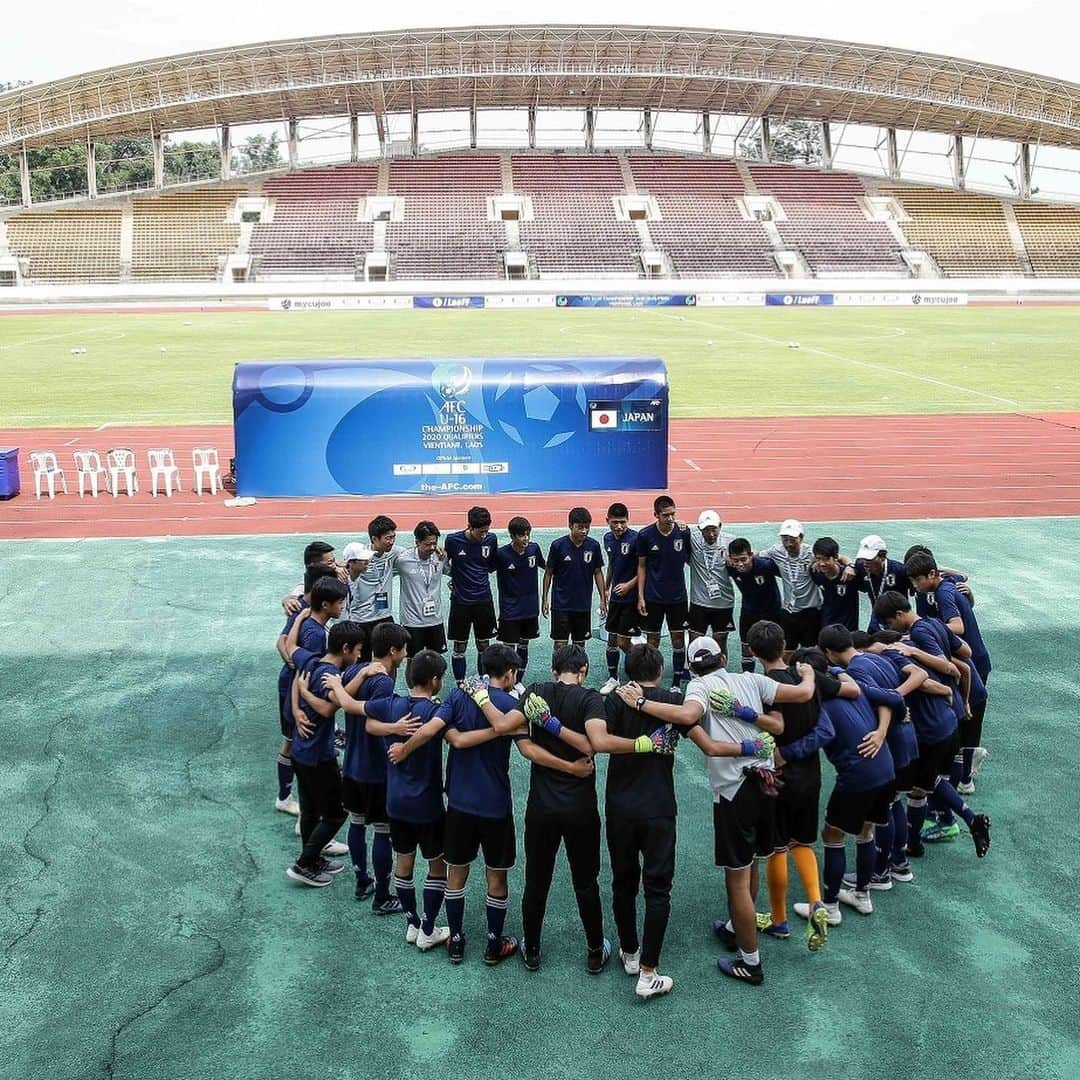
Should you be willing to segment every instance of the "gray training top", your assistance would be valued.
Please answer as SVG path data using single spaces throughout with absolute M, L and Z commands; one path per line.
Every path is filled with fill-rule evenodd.
M 342 619 L 365 623 L 392 617 L 391 602 L 392 577 L 395 563 L 405 549 L 396 546 L 386 553 L 378 554 L 370 560 L 367 568 L 356 580 L 349 583 L 349 597 Z
M 812 608 L 820 608 L 822 604 L 822 593 L 820 587 L 811 580 L 810 572 L 814 559 L 811 547 L 805 544 L 801 545 L 800 553 L 796 556 L 791 556 L 779 541 L 763 551 L 762 555 L 772 560 L 777 566 L 781 574 L 783 593 L 782 603 L 785 611 L 799 611 Z
M 735 602 L 734 589 L 725 562 L 728 546 L 735 537 L 721 531 L 715 544 L 707 545 L 699 528 L 691 528 L 690 603 L 709 608 L 721 609 L 732 608 Z
M 403 550 L 397 559 L 394 569 L 400 580 L 400 624 L 408 629 L 434 626 L 442 624 L 443 573 L 445 560 L 433 555 L 427 559 L 421 559 L 415 548 Z

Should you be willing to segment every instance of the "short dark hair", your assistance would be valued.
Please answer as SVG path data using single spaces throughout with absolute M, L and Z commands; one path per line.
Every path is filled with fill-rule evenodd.
M 629 512 L 627 507 L 624 503 L 616 502 L 610 505 L 606 514 L 606 518 L 629 518 Z
M 820 648 L 811 646 L 797 649 L 792 655 L 792 664 L 805 663 L 809 665 L 816 671 L 820 673 L 827 673 L 829 667 L 827 658 Z
M 902 636 L 900 632 L 890 629 L 880 629 L 871 636 L 871 642 L 877 644 L 893 644 L 901 640 Z
M 828 537 L 821 537 L 814 542 L 812 546 L 812 551 L 813 555 L 825 558 L 835 558 L 839 556 L 840 551 L 838 542 L 834 538 Z
M 385 515 L 378 515 L 370 521 L 367 528 L 369 539 L 377 539 L 391 532 L 396 531 L 397 527 L 396 523 L 389 517 Z
M 818 638 L 818 646 L 824 651 L 842 653 L 853 647 L 853 643 L 851 631 L 841 624 L 834 623 L 822 628 Z
M 479 528 L 491 525 L 491 515 L 487 508 L 480 506 L 475 506 L 470 508 L 467 514 L 467 523 L 470 528 Z
M 931 551 L 927 546 L 920 544 L 914 544 L 905 552 L 904 559 L 905 563 L 916 554 L 921 554 L 932 555 Z
M 740 537 L 732 540 L 728 546 L 728 551 L 730 555 L 752 554 L 752 545 L 748 539 Z
M 571 509 L 568 514 L 568 525 L 582 524 L 591 525 L 592 521 L 592 517 L 590 512 L 587 508 L 578 506 Z
M 501 678 L 511 671 L 516 671 L 520 669 L 521 661 L 515 648 L 502 643 L 494 643 L 484 650 L 482 657 L 483 667 L 486 673 L 497 678 Z
M 317 580 L 310 591 L 310 606 L 313 613 L 318 613 L 323 606 L 339 600 L 345 600 L 348 595 L 348 588 L 335 577 L 324 575 Z
M 429 538 L 433 537 L 437 538 L 442 534 L 433 521 L 423 520 L 416 525 L 413 531 L 414 538 L 418 544 Z
M 760 620 L 752 624 L 748 632 L 746 641 L 752 653 L 761 660 L 771 662 L 778 660 L 783 654 L 785 641 L 783 628 L 773 621 L 765 620 Z
M 663 672 L 664 662 L 663 654 L 658 647 L 645 643 L 631 646 L 626 655 L 625 664 L 626 675 L 631 679 L 637 681 L 658 681 Z
M 411 635 L 404 627 L 392 622 L 383 622 L 374 627 L 371 633 L 371 643 L 372 655 L 376 658 L 386 657 L 392 649 L 400 649 L 405 648 L 411 639 Z
M 928 552 L 918 552 L 905 559 L 904 569 L 907 576 L 911 579 L 930 575 L 939 571 L 935 558 Z
M 906 596 L 896 591 L 888 591 L 878 597 L 874 604 L 873 611 L 874 618 L 880 623 L 887 623 L 898 614 L 911 611 L 911 604 Z
M 411 686 L 428 686 L 436 679 L 445 675 L 447 664 L 443 656 L 431 649 L 422 649 L 412 657 L 409 673 Z
M 306 593 L 310 593 L 316 583 L 322 579 L 327 578 L 337 580 L 335 570 L 327 565 L 320 563 L 313 563 L 305 568 L 303 591 Z
M 856 630 L 851 633 L 852 641 L 852 647 L 861 651 L 865 649 L 873 642 L 870 634 L 863 630 Z
M 334 546 L 324 541 L 313 541 L 306 546 L 304 550 L 304 563 L 306 567 L 322 561 L 324 556 L 334 551 Z
M 364 628 L 360 623 L 352 621 L 340 621 L 330 628 L 328 635 L 328 653 L 340 654 L 347 648 L 359 646 L 363 643 L 365 633 Z
M 574 642 L 557 648 L 553 654 L 551 666 L 553 672 L 557 675 L 568 673 L 577 673 L 588 669 L 589 661 L 587 653 L 584 647 Z
M 532 532 L 532 526 L 528 519 L 522 516 L 514 516 L 508 523 L 508 531 L 511 536 L 523 536 Z
M 653 507 L 654 515 L 658 515 L 663 511 L 675 507 L 675 502 L 670 496 L 662 495 L 654 499 Z

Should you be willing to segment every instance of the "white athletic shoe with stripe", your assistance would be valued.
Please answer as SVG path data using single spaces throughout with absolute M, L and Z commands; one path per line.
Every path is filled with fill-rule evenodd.
M 599 690 L 599 693 L 604 696 L 608 695 L 618 687 L 619 683 L 618 679 L 614 677 L 609 677 L 609 679 L 603 684 Z
M 407 928 L 405 938 L 407 944 L 414 945 L 417 943 L 420 932 L 420 928 L 411 924 L 407 924 Z
M 295 796 L 289 795 L 286 799 L 275 799 L 275 810 L 285 813 L 292 816 L 299 816 L 300 810 L 299 804 Z
M 322 855 L 326 858 L 332 858 L 344 856 L 349 854 L 349 847 L 344 843 L 332 840 L 322 848 Z
M 444 926 L 435 926 L 430 936 L 426 935 L 421 931 L 416 938 L 416 942 L 417 948 L 421 951 L 428 951 L 447 942 L 450 936 L 450 931 L 448 927 Z
M 650 973 L 641 972 L 635 990 L 636 995 L 644 1000 L 669 993 L 673 986 L 673 979 L 657 972 Z
M 640 973 L 640 957 L 641 953 L 640 948 L 633 953 L 628 953 L 621 950 L 619 954 L 624 970 L 627 975 L 637 977 Z

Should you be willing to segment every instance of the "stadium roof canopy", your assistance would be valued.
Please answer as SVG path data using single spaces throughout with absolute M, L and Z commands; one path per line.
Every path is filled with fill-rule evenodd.
M 334 115 L 481 108 L 630 108 L 808 119 L 968 135 L 1080 148 L 1080 85 L 993 65 L 884 47 L 750 32 L 622 26 L 506 26 L 398 31 L 289 40 L 206 51 L 119 66 L 0 94 L 0 151 L 231 125 Z

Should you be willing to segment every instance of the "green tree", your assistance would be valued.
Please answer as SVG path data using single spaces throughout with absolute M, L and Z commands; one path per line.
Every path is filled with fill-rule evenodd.
M 268 170 L 282 166 L 284 162 L 280 152 L 278 132 L 274 132 L 269 135 L 257 134 L 248 137 L 236 152 L 235 163 L 237 171 L 241 173 L 248 173 Z

